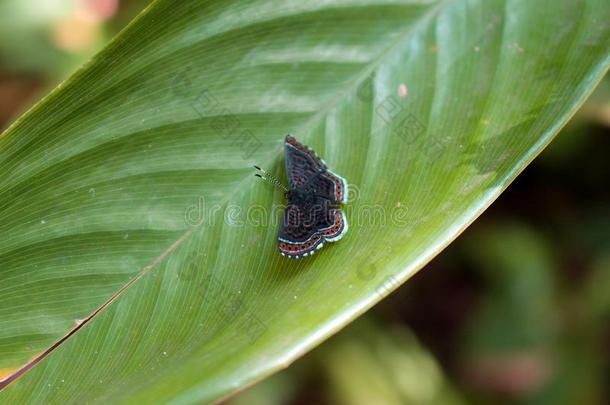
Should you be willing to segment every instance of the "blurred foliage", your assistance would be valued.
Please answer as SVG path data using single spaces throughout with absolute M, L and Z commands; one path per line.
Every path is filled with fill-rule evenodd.
M 99 50 L 142 9 L 151 1 L 147 0 L 73 0 L 3 0 L 0 4 L 0 66 L 4 72 L 38 74 L 46 78 L 57 80 L 68 76 L 71 72 Z
M 150 0 L 1 0 L 0 4 L 0 130 L 6 128 L 11 121 L 62 81 L 98 51 L 148 4 Z
M 485 403 L 599 404 L 610 403 L 610 173 L 607 155 L 610 145 L 610 79 L 606 79 L 555 142 L 536 160 L 480 219 L 421 273 L 364 317 L 283 372 L 229 400 L 232 405 L 331 404 L 358 405 L 373 404 L 436 404 Z M 14 117 L 91 56 L 150 1 L 123 1 L 115 12 L 100 19 L 87 28 L 74 23 L 76 2 L 72 0 L 5 0 L 0 3 L 0 128 L 6 127 Z M 71 46 L 59 39 L 61 28 L 67 24 L 73 36 Z
M 316 404 L 359 405 L 380 404 L 397 405 L 409 403 L 420 404 L 460 404 L 465 403 L 445 377 L 441 367 L 431 353 L 422 347 L 408 327 L 400 324 L 380 323 L 368 317 L 355 322 L 333 339 L 286 371 L 258 385 L 229 402 L 233 405 L 250 404 L 254 405 L 294 403 L 303 404 Z
M 28 0 L 5 0 L 0 5 L 0 55 L 2 62 L 2 67 L 5 72 L 28 73 L 41 73 L 47 75 L 53 75 L 60 71 L 65 73 L 65 60 L 68 56 L 54 45 L 52 35 L 53 29 L 59 25 L 63 19 L 67 18 L 73 6 L 69 0 L 44 1 Z

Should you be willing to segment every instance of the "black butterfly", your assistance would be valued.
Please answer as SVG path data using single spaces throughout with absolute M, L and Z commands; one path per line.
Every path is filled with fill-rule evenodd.
M 286 170 L 290 188 L 286 189 L 281 183 L 257 167 L 264 174 L 256 176 L 270 180 L 285 190 L 285 194 L 289 201 L 281 224 L 278 239 L 278 248 L 282 254 L 290 258 L 298 258 L 314 254 L 316 250 L 321 248 L 325 241 L 330 242 L 337 241 L 343 237 L 349 228 L 344 212 L 336 206 L 347 201 L 348 188 L 347 183 L 343 178 L 330 171 L 323 160 L 319 158 L 313 150 L 297 141 L 294 137 L 288 135 L 285 140 L 285 148 Z

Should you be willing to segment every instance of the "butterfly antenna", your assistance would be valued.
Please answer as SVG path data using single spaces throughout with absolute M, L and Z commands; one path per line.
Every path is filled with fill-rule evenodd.
M 267 181 L 268 181 L 285 192 L 286 193 L 289 191 L 279 180 L 272 175 L 268 173 L 264 170 L 258 166 L 254 165 L 254 169 L 255 168 L 261 172 L 262 173 L 256 173 L 255 176 Z

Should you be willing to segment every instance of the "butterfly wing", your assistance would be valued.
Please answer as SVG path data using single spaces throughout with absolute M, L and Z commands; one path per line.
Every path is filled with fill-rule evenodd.
M 347 202 L 348 186 L 344 178 L 328 170 L 324 172 L 320 172 L 312 182 L 312 186 L 314 189 L 316 194 L 322 196 L 336 204 Z
M 340 176 L 330 171 L 323 160 L 319 158 L 312 149 L 300 143 L 293 136 L 287 135 L 285 142 L 286 170 L 291 189 L 303 188 L 307 188 L 316 194 L 331 201 L 336 204 L 347 202 L 348 187 L 346 181 Z
M 347 231 L 348 225 L 344 212 L 340 209 L 332 207 L 329 200 L 319 198 L 315 204 L 305 207 L 294 204 L 290 204 L 286 209 L 280 229 L 278 240 L 278 248 L 283 255 L 297 258 L 313 254 L 315 250 L 320 249 L 325 241 L 332 242 L 340 240 Z

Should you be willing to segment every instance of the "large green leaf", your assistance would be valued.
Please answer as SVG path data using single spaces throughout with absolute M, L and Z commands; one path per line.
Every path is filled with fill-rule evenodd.
M 7 375 L 65 335 L 76 324 L 85 326 L 0 394 L 0 402 L 93 403 L 209 402 L 227 395 L 287 365 L 381 299 L 431 259 L 481 213 L 550 140 L 586 98 L 610 64 L 610 10 L 605 1 L 455 0 L 220 1 L 162 0 L 154 3 L 99 55 L 0 137 L 0 273 L 0 367 Z M 254 162 L 283 178 L 282 140 L 289 132 L 315 149 L 353 188 L 346 210 L 351 229 L 345 239 L 299 261 L 282 258 L 276 250 L 277 221 L 284 196 L 252 176 Z

